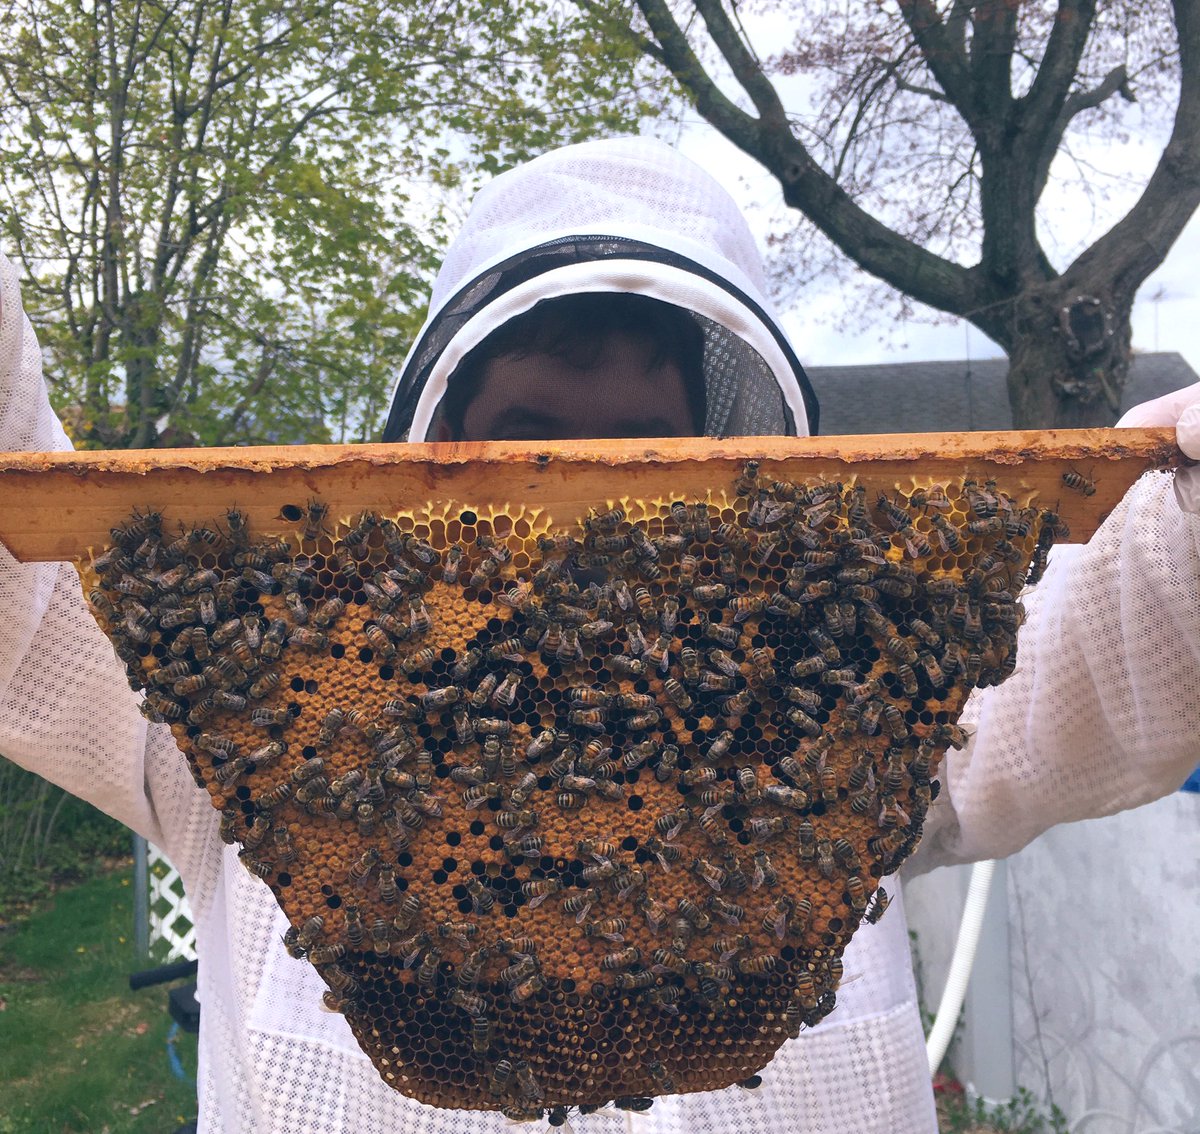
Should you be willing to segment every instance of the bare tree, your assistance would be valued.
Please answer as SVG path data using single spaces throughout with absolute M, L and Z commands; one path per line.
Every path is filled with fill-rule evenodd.
M 832 0 L 763 8 L 754 15 L 775 27 L 786 11 L 796 41 L 765 60 L 755 51 L 736 2 L 635 0 L 622 26 L 643 51 L 671 72 L 704 119 L 776 177 L 787 205 L 802 212 L 838 249 L 875 277 L 928 306 L 970 321 L 1009 353 L 1009 390 L 1015 425 L 1079 427 L 1113 422 L 1131 358 L 1130 314 L 1137 289 L 1167 254 L 1200 201 L 1200 1 L 1142 2 L 1131 0 Z M 1119 124 L 1121 108 L 1139 98 L 1154 104 L 1173 125 L 1152 172 L 1126 214 L 1068 264 L 1055 267 L 1039 229 L 1039 205 L 1073 139 L 1099 124 Z M 597 5 L 579 1 L 600 19 Z

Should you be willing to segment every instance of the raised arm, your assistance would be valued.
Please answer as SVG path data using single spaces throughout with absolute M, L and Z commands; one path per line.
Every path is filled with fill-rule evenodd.
M 1200 516 L 1182 511 L 1168 474 L 1148 474 L 1136 483 L 1087 545 L 1062 547 L 1053 553 L 1045 577 L 1026 597 L 1028 620 L 1020 632 L 1018 668 L 1006 684 L 973 695 L 961 720 L 973 737 L 965 751 L 950 752 L 942 773 L 943 793 L 930 812 L 924 840 L 908 869 L 915 871 L 1014 853 L 1053 824 L 1104 815 L 1151 801 L 1180 787 L 1200 756 Z M 1178 414 L 1169 421 L 1131 420 L 1125 424 L 1176 424 Z
M 146 723 L 112 648 L 89 614 L 75 570 L 68 564 L 21 564 L 0 548 L 0 754 L 76 794 L 168 849 L 174 833 L 201 820 L 196 792 L 168 729 Z M 16 270 L 0 252 L 0 450 L 66 450 L 72 447 L 53 411 L 42 378 L 40 349 L 22 306 Z

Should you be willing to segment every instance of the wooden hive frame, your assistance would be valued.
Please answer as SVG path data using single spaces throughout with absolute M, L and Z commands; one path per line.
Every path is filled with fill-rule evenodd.
M 971 521 L 972 493 L 991 483 L 1013 519 L 1005 581 L 1054 533 L 1086 539 L 1138 475 L 1181 463 L 1169 430 L 1094 431 L 847 438 L 427 445 L 0 455 L 0 538 L 19 559 L 74 559 L 99 611 L 123 602 L 120 582 L 151 591 L 162 567 L 118 577 L 93 562 L 114 540 L 129 551 L 162 521 L 163 541 L 237 511 L 251 536 L 221 535 L 189 556 L 225 572 L 232 586 L 251 541 L 285 538 L 296 558 L 325 564 L 292 635 L 324 642 L 311 656 L 298 646 L 284 678 L 254 699 L 274 742 L 229 711 L 191 723 L 210 677 L 177 631 L 145 631 L 140 655 L 124 640 L 131 682 L 160 706 L 248 866 L 267 882 L 292 922 L 294 951 L 315 963 L 379 1071 L 395 1088 L 436 1105 L 499 1108 L 525 1118 L 544 1109 L 727 1085 L 758 1070 L 787 1035 L 831 1009 L 844 946 L 861 919 L 882 912 L 879 883 L 913 847 L 939 759 L 970 683 L 1006 672 L 988 646 L 963 689 L 920 677 L 920 713 L 895 691 L 906 654 L 914 599 L 891 604 L 875 629 L 844 632 L 862 693 L 831 693 L 823 673 L 790 682 L 781 671 L 796 660 L 809 602 L 839 591 L 829 567 L 854 508 L 878 499 L 879 555 L 866 575 L 899 585 L 911 557 L 941 564 L 925 573 L 968 605 L 990 603 L 981 581 L 968 604 L 967 569 L 1004 541 L 1007 523 Z M 779 527 L 752 503 L 794 499 L 799 485 L 837 501 L 823 528 L 809 591 L 801 569 L 786 635 L 762 610 L 794 566 L 768 531 L 751 531 L 736 566 L 754 589 L 738 612 L 720 591 L 709 537 L 699 586 L 655 576 L 638 599 L 650 637 L 665 625 L 656 602 L 695 607 L 701 619 L 670 638 L 664 665 L 638 682 L 608 675 L 604 640 L 585 666 L 528 638 L 520 667 L 510 656 L 521 614 L 491 604 L 534 572 L 537 537 L 562 531 L 678 535 L 688 506 L 743 529 Z M 440 634 L 443 656 L 407 673 L 371 657 L 374 611 L 329 563 L 353 538 L 364 563 L 391 563 L 366 515 L 402 518 L 398 531 L 445 546 L 486 537 L 518 548 L 502 574 L 484 552 L 489 581 L 457 588 L 431 575 L 409 596 Z M 408 789 L 421 762 L 392 764 L 395 807 L 409 799 L 429 809 L 387 847 L 362 784 L 377 764 L 366 734 L 325 733 L 329 706 L 368 706 L 367 719 L 399 688 L 405 697 L 435 790 Z M 487 827 L 467 787 L 453 845 L 519 922 L 506 922 L 465 872 L 451 901 L 443 845 L 425 849 L 418 828 L 444 830 L 461 769 L 513 818 L 519 774 L 539 779 L 543 820 L 517 824 L 538 846 L 527 854 Z M 500 678 L 549 693 L 514 731 L 513 767 L 478 785 L 480 738 L 452 742 L 447 710 Z M 589 779 L 575 755 L 556 781 L 532 749 L 571 705 L 580 749 L 593 731 L 613 734 L 619 771 Z M 917 490 L 945 485 L 957 498 L 962 554 L 921 552 L 884 520 L 905 510 L 932 537 L 933 527 Z M 649 874 L 661 895 L 711 908 L 720 928 L 695 927 L 699 950 L 664 948 L 665 919 L 643 902 Z M 665 674 L 686 678 L 675 657 L 681 645 L 704 646 L 698 627 L 719 625 L 739 644 L 702 655 L 722 669 L 671 693 Z M 698 828 L 660 840 L 634 812 L 668 817 L 682 795 L 697 816 L 707 789 L 717 795 Z M 475 953 L 466 924 L 493 943 L 525 931 L 543 943 L 537 962 Z M 279 788 L 327 760 L 330 804 L 301 807 Z M 604 840 L 614 829 L 630 842 L 615 898 L 602 889 L 617 870 L 615 857 L 576 850 L 581 831 Z M 472 647 L 499 654 L 493 674 L 449 680 L 448 669 Z M 200 690 L 170 701 L 154 678 L 170 658 Z M 264 572 L 251 606 L 269 618 L 288 613 L 278 588 Z M 426 919 L 446 944 L 399 945 L 382 915 L 409 931 Z M 677 742 L 683 778 L 658 747 L 641 756 L 641 726 Z M 768 906 L 760 850 L 778 856 L 779 895 Z M 717 682 L 746 695 L 738 712 L 701 691 Z M 300 537 L 314 499 L 327 511 L 328 532 Z M 591 907 L 609 919 L 607 933 L 575 929 Z M 869 813 L 854 806 L 866 779 L 882 785 Z M 393 878 L 404 875 L 424 906 L 401 905 Z M 350 609 L 323 618 L 322 595 L 344 596 Z M 790 728 L 791 708 L 807 726 L 829 717 L 820 737 Z M 857 568 L 846 576 L 845 596 L 868 592 Z M 659 705 L 654 726 L 628 723 L 647 704 Z M 736 758 L 714 755 L 727 736 L 740 748 Z M 418 870 L 439 855 L 431 888 Z M 118 620 L 102 613 L 101 623 L 122 643 Z M 477 962 L 488 969 L 465 983 L 458 974 Z M 623 707 L 589 716 L 591 699 Z M 489 686 L 478 705 L 499 706 Z
M 792 438 L 670 439 L 655 441 L 579 441 L 537 445 L 496 442 L 0 454 L 0 541 L 21 561 L 74 560 L 107 543 L 110 529 L 136 509 L 152 506 L 187 524 L 238 506 L 257 532 L 281 531 L 281 509 L 319 495 L 336 515 L 418 506 L 435 499 L 498 505 L 523 501 L 543 511 L 550 525 L 570 525 L 602 501 L 626 497 L 704 499 L 713 485 L 731 481 L 748 459 L 762 460 L 766 475 L 797 481 L 856 479 L 873 491 L 890 492 L 916 478 L 935 484 L 970 478 L 1011 482 L 1041 507 L 1056 507 L 1076 541 L 1085 541 L 1141 473 L 1186 463 L 1169 429 L 1094 429 Z M 1078 473 L 1095 484 L 1091 497 L 1065 489 L 1063 474 Z

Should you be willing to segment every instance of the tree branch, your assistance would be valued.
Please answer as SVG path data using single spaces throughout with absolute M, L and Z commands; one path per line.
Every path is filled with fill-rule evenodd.
M 856 204 L 795 137 L 786 121 L 768 122 L 753 118 L 734 105 L 718 90 L 690 48 L 683 33 L 662 0 L 636 0 L 661 47 L 669 68 L 692 98 L 703 117 L 743 151 L 757 160 L 780 181 L 786 204 L 803 212 L 836 244 L 866 270 L 922 302 L 951 313 L 982 307 L 992 301 L 975 272 L 927 251 L 889 229 Z
M 1026 140 L 1022 148 L 1026 159 L 1036 164 L 1048 145 L 1048 140 L 1066 103 L 1094 22 L 1097 0 L 1060 0 L 1042 60 L 1029 91 L 1017 101 L 1017 124 Z
M 1172 134 L 1143 193 L 1126 215 L 1076 259 L 1063 276 L 1083 281 L 1098 276 L 1108 281 L 1115 294 L 1132 296 L 1149 274 L 1160 264 L 1200 204 L 1200 7 L 1192 0 L 1173 0 L 1180 55 L 1180 94 Z
M 1011 79 L 1012 56 L 1017 36 L 1017 6 L 1005 0 L 984 0 L 975 7 L 970 62 L 972 81 L 973 113 L 982 121 L 990 122 L 997 133 L 1006 132 L 1012 102 Z
M 1078 114 L 1101 105 L 1116 93 L 1120 93 L 1126 102 L 1135 102 L 1136 98 L 1130 86 L 1125 65 L 1121 64 L 1115 68 L 1095 87 L 1087 91 L 1076 91 L 1067 98 L 1056 122 L 1044 141 L 1038 160 L 1035 177 L 1034 199 L 1039 200 L 1044 189 L 1051 165 L 1062 143 L 1063 137 L 1070 123 Z
M 763 123 L 786 123 L 786 111 L 775 89 L 750 51 L 725 11 L 720 0 L 693 0 L 710 35 L 733 72 L 736 79 L 750 97 Z
M 970 4 L 955 4 L 948 21 L 944 24 L 932 0 L 899 0 L 900 12 L 915 40 L 929 69 L 951 103 L 955 106 L 969 126 L 973 128 L 974 106 L 969 65 L 965 50 L 963 29 Z
M 690 95 L 697 109 L 705 119 L 731 140 L 748 132 L 753 133 L 758 129 L 758 122 L 724 95 L 708 75 L 664 0 L 635 0 L 658 42 L 663 63 Z

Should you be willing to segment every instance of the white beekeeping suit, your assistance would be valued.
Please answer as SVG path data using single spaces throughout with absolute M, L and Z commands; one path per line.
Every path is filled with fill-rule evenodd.
M 217 814 L 194 784 L 166 726 L 146 724 L 109 645 L 88 614 L 72 567 L 20 564 L 0 553 L 0 752 L 99 806 L 164 848 L 184 878 L 197 923 L 202 1011 L 199 1078 L 200 1130 L 214 1134 L 406 1134 L 503 1131 L 509 1124 L 498 1115 L 428 1108 L 387 1089 L 339 1017 L 318 1008 L 324 985 L 309 964 L 288 958 L 280 942 L 287 924 L 265 884 L 251 877 L 217 835 Z M 1030 602 L 1017 673 L 1007 685 L 971 700 L 966 714 L 975 742 L 952 756 L 918 856 L 924 866 L 1011 853 L 1051 824 L 1142 803 L 1177 788 L 1194 762 L 1200 683 L 1200 563 L 1196 519 L 1179 511 L 1163 476 L 1137 484 L 1089 545 L 1059 554 Z M 429 321 L 399 382 L 388 437 L 425 437 L 456 362 L 494 327 L 543 298 L 582 291 L 632 291 L 695 311 L 705 332 L 710 433 L 806 432 L 816 403 L 763 295 L 759 261 L 737 208 L 704 172 L 658 143 L 623 140 L 567 148 L 496 179 L 481 195 L 439 278 Z M 902 911 L 895 907 L 878 925 L 863 927 L 844 957 L 847 977 L 834 1014 L 781 1049 L 758 1091 L 728 1090 L 661 1100 L 636 1122 L 645 1132 L 771 1130 L 813 1134 L 931 1134 L 936 1129 Z M 69 449 L 42 385 L 38 346 L 22 311 L 15 270 L 0 257 L 0 449 Z M 614 1127 L 596 1115 L 578 1124 L 600 1131 Z

